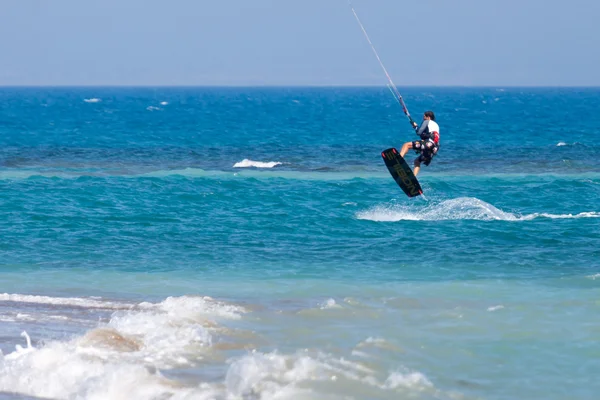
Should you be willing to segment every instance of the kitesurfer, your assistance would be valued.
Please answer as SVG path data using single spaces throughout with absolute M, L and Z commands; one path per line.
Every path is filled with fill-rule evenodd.
M 400 154 L 403 158 L 410 148 L 420 155 L 414 161 L 414 168 L 413 172 L 416 177 L 419 172 L 421 163 L 428 166 L 439 149 L 439 141 L 440 137 L 439 132 L 440 131 L 439 126 L 435 121 L 435 115 L 433 111 L 426 111 L 423 116 L 423 121 L 420 127 L 416 122 L 412 121 L 413 127 L 420 138 L 420 140 L 405 143 L 402 147 Z

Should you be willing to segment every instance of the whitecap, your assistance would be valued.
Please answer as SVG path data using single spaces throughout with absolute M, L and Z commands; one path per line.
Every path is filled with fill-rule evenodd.
M 89 103 L 97 103 L 101 102 L 101 99 L 97 98 L 91 98 L 87 99 L 84 99 L 84 102 Z
M 567 144 L 567 143 L 560 141 L 562 142 L 557 143 L 556 147 L 557 145 L 557 147 L 566 146 Z
M 255 161 L 247 159 L 245 159 L 239 162 L 238 162 L 233 165 L 234 168 L 247 168 L 251 167 L 260 168 L 272 168 L 278 165 L 280 165 L 283 163 L 279 162 L 275 162 L 273 161 L 269 162 L 265 162 Z

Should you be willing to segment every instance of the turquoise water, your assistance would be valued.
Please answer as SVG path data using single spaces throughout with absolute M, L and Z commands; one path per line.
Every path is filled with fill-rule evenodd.
M 414 134 L 386 88 L 76 88 L 68 89 L 0 89 L 0 269 L 0 396 L 58 398 L 293 399 L 458 399 L 595 399 L 599 389 L 600 324 L 596 319 L 600 306 L 600 116 L 589 111 L 600 99 L 599 89 L 413 88 L 401 90 L 414 116 L 433 108 L 441 127 L 441 152 L 419 176 L 425 196 L 408 200 L 390 177 L 380 157 L 381 150 L 414 139 Z

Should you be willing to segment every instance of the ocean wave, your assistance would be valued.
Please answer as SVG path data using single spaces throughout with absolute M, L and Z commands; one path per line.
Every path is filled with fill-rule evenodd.
M 439 203 L 422 207 L 400 206 L 378 206 L 355 213 L 356 218 L 362 220 L 368 220 L 380 222 L 393 222 L 406 220 L 411 221 L 467 220 L 502 221 L 526 221 L 538 218 L 563 219 L 580 218 L 600 218 L 600 212 L 584 212 L 577 214 L 561 214 L 537 213 L 526 215 L 520 215 L 503 211 L 488 203 L 476 198 L 464 197 L 443 201 Z
M 330 354 L 317 350 L 301 350 L 289 353 L 253 351 L 230 358 L 223 377 L 217 380 L 208 380 L 196 385 L 183 384 L 177 380 L 177 372 L 170 378 L 159 372 L 171 369 L 195 368 L 205 360 L 222 359 L 225 355 L 218 355 L 228 331 L 216 323 L 221 318 L 239 318 L 246 310 L 240 306 L 217 301 L 209 297 L 182 296 L 170 298 L 158 303 L 140 303 L 135 309 L 115 311 L 110 319 L 80 336 L 64 340 L 47 341 L 34 346 L 27 332 L 22 332 L 25 344 L 17 344 L 14 351 L 7 354 L 0 353 L 0 391 L 46 398 L 128 399 L 165 398 L 254 398 L 327 397 L 331 390 L 351 396 L 357 389 L 360 397 L 373 396 L 383 398 L 424 394 L 433 395 L 441 393 L 423 373 L 396 365 L 393 370 L 385 372 L 371 362 L 364 362 L 365 358 L 371 361 L 383 339 L 367 339 L 356 355 L 344 356 Z M 234 341 L 241 339 L 240 331 L 236 330 Z
M 72 306 L 88 308 L 105 309 L 125 309 L 133 307 L 133 303 L 106 301 L 95 298 L 69 298 L 55 297 L 31 295 L 2 293 L 4 294 L 0 294 L 0 301 L 28 303 L 52 305 L 67 306 Z
M 335 393 L 343 397 L 365 397 L 392 398 L 422 396 L 432 397 L 446 396 L 421 372 L 395 363 L 391 370 L 379 362 L 381 352 L 402 352 L 399 348 L 390 347 L 385 339 L 369 337 L 347 353 L 333 354 L 316 349 L 303 349 L 282 353 L 276 350 L 223 353 L 229 349 L 247 349 L 251 344 L 242 338 L 254 337 L 239 329 L 231 330 L 221 325 L 221 321 L 242 318 L 247 311 L 245 307 L 200 296 L 168 297 L 156 303 L 140 303 L 131 309 L 116 310 L 110 318 L 79 336 L 57 340 L 38 341 L 24 332 L 14 351 L 0 354 L 0 391 L 45 398 L 127 399 L 166 398 L 178 399 L 189 398 L 207 399 L 214 398 L 329 398 Z M 182 370 L 185 381 L 190 379 L 186 371 L 204 371 L 203 365 L 215 366 L 215 361 L 223 364 L 224 369 L 217 379 L 206 379 L 200 372 L 197 385 L 180 381 Z M 77 302 L 52 298 L 48 304 Z M 336 308 L 333 298 L 322 304 L 327 308 Z
M 0 180 L 17 180 L 41 177 L 45 178 L 76 179 L 81 177 L 116 178 L 164 177 L 179 176 L 222 179 L 227 177 L 234 178 L 275 178 L 295 180 L 320 181 L 345 181 L 357 179 L 380 180 L 386 180 L 389 184 L 390 193 L 401 192 L 396 186 L 388 172 L 382 169 L 374 170 L 332 170 L 324 171 L 317 169 L 310 169 L 298 170 L 273 168 L 285 164 L 281 162 L 259 162 L 246 159 L 233 165 L 235 171 L 228 169 L 207 169 L 191 167 L 152 170 L 146 165 L 130 165 L 126 167 L 111 166 L 69 167 L 40 169 L 26 168 L 8 168 L 0 169 Z M 436 173 L 428 175 L 422 183 L 438 183 L 463 184 L 467 182 L 479 182 L 491 179 L 514 183 L 536 181 L 548 182 L 563 181 L 570 183 L 584 182 L 598 185 L 600 178 L 600 172 L 580 172 L 570 174 L 536 173 L 526 174 L 500 173 L 474 175 L 470 173 Z
M 200 296 L 170 297 L 158 303 L 141 303 L 130 309 L 115 310 L 108 322 L 101 323 L 81 336 L 64 341 L 47 341 L 39 346 L 33 346 L 28 334 L 23 332 L 27 346 L 16 345 L 14 351 L 5 355 L 0 351 L 0 392 L 8 392 L 47 398 L 84 398 L 91 399 L 118 398 L 129 399 L 164 398 L 214 398 L 217 390 L 207 386 L 197 390 L 164 377 L 156 371 L 195 365 L 214 349 L 215 335 L 226 335 L 228 331 L 216 323 L 223 319 L 239 318 L 246 311 L 243 307 Z M 99 305 L 91 299 L 82 299 L 86 302 L 67 298 L 56 298 L 22 295 L 10 295 L 12 300 L 23 300 L 53 304 L 85 305 L 91 309 Z
M 112 345 L 112 358 L 107 347 L 97 346 L 97 351 L 94 355 L 86 348 L 86 344 L 80 345 L 78 339 L 67 342 L 50 342 L 42 347 L 33 347 L 28 336 L 24 331 L 27 341 L 27 347 L 15 345 L 15 351 L 4 356 L 0 356 L 0 391 L 43 398 L 63 399 L 70 398 L 103 399 L 107 398 L 120 399 L 142 399 L 150 397 L 170 398 L 176 394 L 183 396 L 189 393 L 178 390 L 174 382 L 170 381 L 146 366 L 141 359 L 138 363 L 124 361 L 118 363 L 116 354 L 127 354 L 134 351 L 131 346 L 127 347 L 122 344 L 131 340 L 115 334 L 107 334 L 105 342 L 110 339 L 115 343 L 121 342 L 120 346 Z
M 174 176 L 183 176 L 193 178 L 235 179 L 244 178 L 259 178 L 269 179 L 274 178 L 296 180 L 319 181 L 343 181 L 355 179 L 391 179 L 387 172 L 341 172 L 301 171 L 286 171 L 269 168 L 240 168 L 236 171 L 216 170 L 207 170 L 199 168 L 189 168 L 157 170 L 146 172 L 139 172 L 143 167 L 131 167 L 129 171 L 120 170 L 117 174 L 112 170 L 97 170 L 93 172 L 82 170 L 78 171 L 73 169 L 62 171 L 37 171 L 26 169 L 20 170 L 16 169 L 0 170 L 0 180 L 20 180 L 32 178 L 45 178 L 76 179 L 82 177 L 95 177 L 104 179 L 109 177 L 124 178 L 168 178 Z
M 247 159 L 245 159 L 239 162 L 238 162 L 233 165 L 234 168 L 247 168 L 251 167 L 260 168 L 272 168 L 283 163 L 279 162 L 273 162 L 275 161 L 267 162 L 254 161 Z
M 84 99 L 84 102 L 89 103 L 97 103 L 101 102 L 101 99 L 97 98 L 91 98 L 87 99 Z
M 268 353 L 254 352 L 233 362 L 226 375 L 225 382 L 229 394 L 233 395 L 237 398 L 245 398 L 252 394 L 260 394 L 259 398 L 274 398 L 285 394 L 284 398 L 311 394 L 306 392 L 307 382 L 314 381 L 329 382 L 329 385 L 337 385 L 348 388 L 348 396 L 353 391 L 352 395 L 360 397 L 369 395 L 373 397 L 384 396 L 403 394 L 408 397 L 425 391 L 434 394 L 439 392 L 423 373 L 406 369 L 393 371 L 386 376 L 385 380 L 381 381 L 378 377 L 375 370 L 361 362 L 344 358 L 338 358 L 328 354 L 302 351 L 297 353 L 285 355 L 276 352 Z M 318 394 L 313 392 L 310 398 L 319 398 Z M 357 394 L 356 390 L 366 392 Z

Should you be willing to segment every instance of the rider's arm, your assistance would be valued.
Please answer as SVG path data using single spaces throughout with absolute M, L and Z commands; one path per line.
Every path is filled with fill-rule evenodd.
M 419 128 L 417 129 L 416 134 L 420 136 L 422 140 L 425 140 L 429 138 L 429 133 L 427 133 L 428 121 L 429 120 L 424 120 Z

